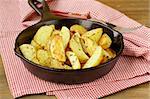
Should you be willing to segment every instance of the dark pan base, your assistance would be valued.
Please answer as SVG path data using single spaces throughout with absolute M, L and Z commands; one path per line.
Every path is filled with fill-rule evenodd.
M 57 72 L 46 70 L 30 64 L 23 60 L 23 62 L 26 68 L 37 77 L 44 80 L 53 82 L 57 83 L 72 84 L 76 84 L 87 83 L 95 80 L 105 75 L 109 72 L 111 71 L 111 70 L 114 66 L 116 62 L 117 61 L 114 61 L 110 64 L 112 65 L 107 65 L 100 68 L 93 70 L 83 71 L 79 72 L 81 71 L 71 72 L 66 73 L 62 72 Z
M 110 72 L 112 68 L 113 68 L 122 52 L 124 46 L 123 42 L 123 38 L 121 34 L 102 24 L 98 22 L 88 21 L 88 20 L 70 19 L 64 19 L 60 20 L 55 20 L 43 22 L 41 22 L 26 29 L 19 34 L 16 40 L 15 47 L 15 54 L 19 57 L 20 57 L 26 68 L 32 73 L 41 79 L 43 79 L 49 81 L 58 83 L 71 84 L 77 84 L 90 82 L 99 78 L 105 75 L 109 72 Z M 30 61 L 23 57 L 23 56 L 18 47 L 23 44 L 28 43 L 30 43 L 36 32 L 41 26 L 46 25 L 51 25 L 49 24 L 54 24 L 56 27 L 56 29 L 60 29 L 63 26 L 67 26 L 69 29 L 71 25 L 78 24 L 79 24 L 85 27 L 89 30 L 100 27 L 103 28 L 104 33 L 107 33 L 111 38 L 113 42 L 111 46 L 112 49 L 116 51 L 117 55 L 115 58 L 109 61 L 108 62 L 98 66 L 86 69 L 78 70 L 65 70 L 50 68 L 41 66 Z

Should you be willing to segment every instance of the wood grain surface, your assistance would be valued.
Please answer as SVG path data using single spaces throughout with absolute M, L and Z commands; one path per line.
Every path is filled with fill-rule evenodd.
M 147 26 L 148 27 L 150 27 L 150 0 L 97 0 L 103 3 L 112 7 L 124 13 L 131 18 Z M 127 89 L 109 96 L 102 98 L 105 99 L 150 99 L 150 83 L 146 83 L 144 84 L 138 85 L 134 87 L 130 88 Z M 13 99 L 13 98 L 9 90 L 6 78 L 2 61 L 1 57 L 0 59 L 0 99 Z M 56 97 L 54 96 L 47 96 L 42 94 L 40 95 L 35 95 L 25 96 L 18 99 L 56 99 Z

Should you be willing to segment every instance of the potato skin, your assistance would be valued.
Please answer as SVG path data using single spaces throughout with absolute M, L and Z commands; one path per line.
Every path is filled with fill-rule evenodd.
M 116 57 L 116 52 L 110 48 L 104 50 L 108 52 L 106 53 L 110 53 L 109 54 L 112 58 Z
M 31 41 L 31 45 L 35 47 L 37 49 L 41 49 L 42 47 L 37 43 L 33 40 Z
M 19 47 L 24 57 L 28 59 L 29 60 L 31 60 L 36 57 L 36 48 L 30 44 L 24 44 Z
M 80 69 L 81 67 L 81 65 L 78 58 L 75 54 L 75 53 L 71 51 L 67 51 L 66 54 L 71 64 L 73 69 Z
M 40 27 L 36 34 L 35 34 L 34 38 L 33 38 L 35 42 L 39 44 L 41 47 L 45 47 L 54 29 L 53 25 L 49 26 L 44 26 Z
M 70 31 L 73 32 L 77 33 L 77 32 L 81 35 L 82 35 L 88 31 L 83 27 L 83 26 L 75 24 L 76 25 L 72 25 L 70 28 Z
M 86 37 L 89 38 L 98 44 L 99 39 L 100 39 L 103 32 L 102 28 L 98 28 L 88 31 L 82 35 L 82 37 Z
M 70 38 L 70 31 L 67 27 L 63 26 L 61 29 L 60 34 L 61 35 L 63 40 L 64 48 L 66 48 L 69 42 Z
M 103 51 L 102 47 L 98 46 L 97 45 L 96 49 L 93 54 L 88 61 L 84 64 L 83 69 L 88 68 L 94 67 L 100 64 L 103 58 Z
M 38 59 L 40 64 L 44 66 L 50 66 L 51 64 L 50 55 L 48 51 L 41 49 L 40 48 L 37 52 L 37 59 Z
M 52 68 L 61 69 L 65 69 L 65 68 L 62 63 L 63 62 L 61 62 L 56 59 L 52 58 L 50 59 L 51 61 L 51 65 L 48 67 Z
M 99 45 L 102 46 L 103 49 L 106 49 L 110 47 L 112 43 L 112 40 L 111 39 L 105 32 L 100 39 L 99 41 Z
M 79 33 L 75 33 L 72 37 L 69 43 L 69 46 L 73 52 L 77 55 L 78 58 L 81 63 L 85 63 L 89 58 L 85 53 L 83 50 L 82 46 L 81 45 L 80 38 L 80 34 Z
M 88 53 L 90 57 L 91 56 L 92 56 L 94 52 L 95 51 L 97 46 L 98 46 L 97 43 L 86 37 L 82 37 L 81 39 L 81 43 L 84 50 L 84 52 Z
M 65 51 L 62 38 L 60 35 L 55 35 L 52 40 L 51 42 L 50 49 L 51 54 L 53 58 L 59 60 L 57 61 L 65 62 L 66 60 Z

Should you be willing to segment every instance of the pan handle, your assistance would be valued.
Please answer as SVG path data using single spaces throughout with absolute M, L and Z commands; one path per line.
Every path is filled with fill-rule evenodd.
M 50 13 L 50 10 L 48 5 L 46 1 L 44 0 L 28 0 L 29 5 L 41 16 L 41 21 L 47 21 L 56 19 L 60 19 L 60 17 L 53 15 L 55 14 Z M 42 7 L 38 7 L 38 4 L 42 4 Z

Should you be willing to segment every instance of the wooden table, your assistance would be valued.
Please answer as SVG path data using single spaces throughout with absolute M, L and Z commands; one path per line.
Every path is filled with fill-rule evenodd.
M 128 16 L 145 25 L 149 27 L 150 27 L 150 14 L 149 16 L 150 10 L 150 4 L 149 0 L 97 0 L 104 3 L 124 13 Z M 109 96 L 108 96 L 103 99 L 150 99 L 150 83 L 145 83 L 125 90 Z M 9 90 L 7 83 L 5 74 L 4 69 L 1 58 L 0 60 L 0 99 L 12 99 L 12 97 Z M 53 96 L 39 95 L 29 95 L 31 96 L 26 96 L 18 99 L 57 99 Z

